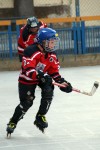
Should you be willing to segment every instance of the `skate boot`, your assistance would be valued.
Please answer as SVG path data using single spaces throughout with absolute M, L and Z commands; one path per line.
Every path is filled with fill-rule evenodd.
M 13 133 L 15 128 L 16 128 L 16 124 L 10 121 L 7 125 L 6 132 L 7 130 L 7 136 L 8 138 L 12 135 L 10 134 Z
M 36 125 L 37 129 L 38 127 L 40 131 L 41 129 L 42 133 L 44 133 L 44 129 L 48 127 L 48 122 L 46 120 L 45 116 L 43 115 L 38 114 L 36 117 L 35 122 L 34 120 L 34 125 Z

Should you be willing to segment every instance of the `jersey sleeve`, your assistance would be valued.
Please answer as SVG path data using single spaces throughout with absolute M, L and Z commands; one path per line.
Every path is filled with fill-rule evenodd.
M 51 59 L 50 57 L 51 61 L 50 59 L 51 63 L 51 66 L 48 72 L 48 73 L 55 81 L 60 80 L 58 79 L 62 77 L 61 76 L 59 72 L 60 66 L 60 65 L 59 61 L 56 55 L 51 55 Z
M 23 43 L 25 46 L 26 47 L 35 43 L 36 43 L 36 34 L 32 34 L 32 32 L 30 35 L 29 30 L 27 26 L 24 26 L 20 31 L 20 33 L 21 37 L 22 35 Z
M 37 64 L 39 61 L 41 54 L 41 52 L 37 51 L 35 52 L 29 57 L 26 56 L 28 55 L 24 56 L 23 57 L 22 64 L 22 68 L 24 75 L 25 75 L 30 78 L 33 79 L 35 79 L 37 74 L 36 69 L 35 69 Z
M 23 42 L 27 41 L 29 34 L 29 30 L 26 25 L 25 26 L 21 28 L 21 32 L 20 33 L 22 36 Z
M 37 42 L 36 37 L 36 35 L 34 35 L 30 34 L 27 39 L 27 41 L 24 41 L 24 43 L 26 47 L 33 44 Z

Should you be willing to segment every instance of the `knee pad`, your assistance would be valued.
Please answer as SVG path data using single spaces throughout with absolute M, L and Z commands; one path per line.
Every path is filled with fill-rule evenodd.
M 23 111 L 25 111 L 25 112 L 33 105 L 33 101 L 35 98 L 35 96 L 28 95 L 26 98 L 26 100 L 21 102 L 20 104 L 21 104 Z

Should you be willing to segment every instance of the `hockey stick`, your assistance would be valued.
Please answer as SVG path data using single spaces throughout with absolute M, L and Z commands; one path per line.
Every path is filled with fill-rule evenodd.
M 71 90 L 85 95 L 92 96 L 93 96 L 99 86 L 99 82 L 95 81 L 92 88 L 90 92 L 82 91 L 78 89 L 74 88 Z M 59 87 L 64 87 L 66 86 L 55 82 L 53 82 L 53 85 L 55 85 Z

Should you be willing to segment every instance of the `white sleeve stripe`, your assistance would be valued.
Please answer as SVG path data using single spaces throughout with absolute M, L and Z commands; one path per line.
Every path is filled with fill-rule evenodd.
M 26 74 L 28 77 L 30 73 L 36 71 L 35 69 L 31 69 L 31 70 L 26 72 Z
M 18 46 L 18 50 L 23 51 L 24 51 L 24 49 Z
M 50 55 L 54 57 L 57 58 L 56 55 L 52 54 Z
M 24 42 L 25 45 L 28 41 L 29 43 L 30 37 L 31 36 L 30 34 L 26 42 Z
M 26 75 L 21 75 L 20 73 L 19 77 L 26 78 L 24 79 L 32 81 L 32 79 L 28 77 L 24 76 Z

